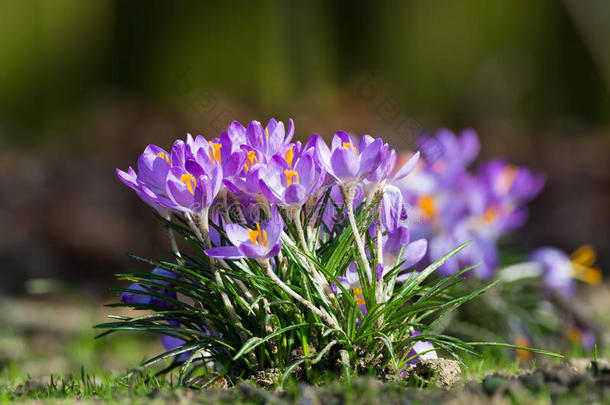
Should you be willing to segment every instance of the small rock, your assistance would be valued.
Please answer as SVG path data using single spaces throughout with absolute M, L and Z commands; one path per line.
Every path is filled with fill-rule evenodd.
M 414 378 L 423 378 L 426 383 L 434 382 L 444 388 L 448 388 L 461 380 L 461 369 L 458 361 L 448 359 L 438 358 L 436 359 L 431 359 L 419 360 L 415 365 L 410 367 L 406 371 L 407 376 Z
M 568 361 L 569 366 L 579 372 L 583 372 L 587 370 L 587 369 L 591 364 L 591 359 L 587 358 L 573 358 Z

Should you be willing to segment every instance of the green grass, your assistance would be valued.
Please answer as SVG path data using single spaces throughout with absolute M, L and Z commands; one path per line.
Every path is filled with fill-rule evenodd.
M 157 378 L 150 374 L 138 374 L 128 379 L 123 377 L 125 371 L 138 366 L 140 362 L 162 349 L 158 337 L 128 333 L 119 333 L 103 339 L 94 339 L 94 332 L 90 327 L 97 319 L 83 323 L 81 332 L 71 334 L 61 331 L 33 330 L 10 324 L 0 328 L 0 403 L 30 402 L 35 403 L 204 403 L 234 404 L 291 403 L 314 397 L 322 404 L 339 403 L 368 403 L 391 404 L 410 399 L 412 403 L 442 402 L 447 395 L 458 403 L 487 403 L 489 399 L 479 392 L 473 394 L 468 388 L 456 388 L 448 393 L 432 386 L 421 390 L 407 384 L 381 383 L 374 379 L 360 378 L 349 385 L 330 379 L 316 388 L 290 381 L 283 392 L 267 391 L 248 385 L 222 390 L 218 387 L 201 391 L 179 387 L 176 373 Z M 532 364 L 521 364 L 513 358 L 512 349 L 481 348 L 479 357 L 463 356 L 463 382 L 475 381 L 478 388 L 484 377 L 497 371 L 511 376 L 532 369 Z M 507 394 L 508 403 L 550 403 L 552 395 L 549 390 L 544 389 L 539 392 L 521 391 Z M 561 396 L 559 403 L 586 403 L 580 392 Z M 536 367 L 558 364 L 559 360 L 538 356 Z M 593 357 L 593 353 L 584 353 L 574 346 L 572 355 Z M 606 347 L 597 354 L 601 358 L 610 358 L 610 350 Z
M 16 381 L 28 379 L 13 368 L 12 372 L 18 373 L 7 385 L 3 382 L 0 388 L 0 403 L 24 402 L 47 403 L 140 403 L 145 404 L 168 403 L 233 404 L 247 405 L 254 404 L 314 403 L 327 404 L 351 403 L 356 404 L 385 404 L 404 403 L 405 399 L 415 404 L 442 403 L 450 398 L 454 403 L 487 402 L 492 397 L 481 390 L 473 391 L 467 387 L 457 387 L 448 392 L 435 387 L 420 389 L 406 384 L 384 383 L 372 378 L 356 378 L 350 386 L 336 380 L 316 387 L 290 382 L 283 391 L 267 391 L 245 383 L 231 389 L 213 388 L 199 391 L 176 386 L 177 378 L 166 377 L 159 379 L 149 375 L 140 375 L 129 379 L 125 379 L 115 374 L 104 375 L 100 374 L 92 375 L 84 371 L 62 377 L 52 377 L 45 383 L 30 380 L 26 383 Z M 538 392 L 523 390 L 511 391 L 503 394 L 508 403 L 548 404 L 553 403 L 579 404 L 586 403 L 582 392 L 568 393 L 558 396 L 552 394 L 550 389 L 544 388 Z
M 102 366 L 103 362 L 116 365 L 130 362 L 129 366 L 136 366 L 146 350 L 150 350 L 151 340 L 141 336 L 137 337 L 130 334 L 117 335 L 109 339 L 95 340 L 88 333 L 66 342 L 64 350 L 74 372 L 34 377 L 15 361 L 5 364 L 0 373 L 0 403 L 8 403 L 28 401 L 48 403 L 117 403 L 163 403 L 167 402 L 236 404 L 291 403 L 314 397 L 322 403 L 375 403 L 384 404 L 398 403 L 406 397 L 414 403 L 425 403 L 444 400 L 449 393 L 433 386 L 421 390 L 411 384 L 383 383 L 371 378 L 359 378 L 350 385 L 332 380 L 314 387 L 290 381 L 282 392 L 267 391 L 247 384 L 240 384 L 237 388 L 223 389 L 216 387 L 200 391 L 179 386 L 177 375 L 171 373 L 162 377 L 156 377 L 149 371 L 126 378 L 118 371 L 109 371 Z M 485 376 L 498 371 L 505 375 L 513 375 L 532 369 L 532 365 L 522 365 L 510 356 L 510 350 L 485 348 L 480 357 L 468 356 L 463 359 L 463 380 L 480 382 Z M 539 392 L 520 391 L 507 394 L 510 403 L 551 403 L 551 392 L 543 389 Z M 450 394 L 461 402 L 469 403 L 473 395 L 485 400 L 485 394 L 479 392 L 473 393 L 464 388 L 455 388 Z M 579 403 L 579 395 L 562 395 L 562 403 Z M 557 364 L 559 360 L 545 359 L 547 365 Z

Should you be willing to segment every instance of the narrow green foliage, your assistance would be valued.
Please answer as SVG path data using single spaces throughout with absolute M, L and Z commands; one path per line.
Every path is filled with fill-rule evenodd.
M 411 351 L 417 341 L 428 341 L 435 349 L 457 357 L 458 352 L 473 353 L 476 346 L 521 347 L 499 343 L 468 342 L 434 331 L 434 326 L 457 308 L 488 290 L 493 283 L 453 298 L 449 292 L 463 280 L 462 276 L 470 267 L 449 276 L 435 277 L 435 270 L 467 244 L 462 244 L 418 273 L 414 272 L 402 283 L 396 282 L 404 261 L 402 249 L 393 268 L 386 269 L 380 279 L 374 274 L 365 274 L 369 267 L 374 273 L 382 259 L 376 252 L 381 241 L 368 232 L 378 213 L 381 195 L 376 196 L 370 203 L 360 205 L 349 219 L 344 205 L 334 202 L 328 189 L 311 208 L 297 214 L 303 216 L 296 221 L 293 213 L 280 211 L 285 224 L 280 254 L 269 260 L 210 260 L 204 252 L 207 242 L 202 239 L 182 217 L 175 222 L 159 218 L 192 248 L 190 252 L 181 252 L 171 260 L 156 261 L 134 256 L 138 260 L 174 273 L 178 278 L 152 273 L 126 273 L 117 275 L 122 279 L 138 283 L 138 288 L 122 288 L 115 291 L 151 297 L 145 303 L 113 304 L 109 306 L 127 306 L 147 312 L 140 316 L 115 316 L 113 321 L 96 326 L 104 330 L 99 337 L 115 331 L 134 330 L 155 333 L 177 339 L 181 344 L 144 362 L 142 368 L 171 360 L 171 365 L 162 371 L 179 368 L 178 383 L 200 385 L 219 377 L 232 382 L 256 377 L 261 370 L 275 373 L 277 382 L 282 384 L 292 376 L 300 380 L 312 380 L 316 374 L 331 372 L 349 379 L 359 374 L 399 372 L 416 356 Z M 346 288 L 340 281 L 354 263 L 362 288 Z M 338 213 L 332 226 L 322 220 L 322 213 L 331 208 Z M 367 258 L 356 247 L 356 233 L 361 235 Z M 222 240 L 227 240 L 223 229 L 212 224 Z M 529 349 L 537 353 L 553 355 L 545 351 Z

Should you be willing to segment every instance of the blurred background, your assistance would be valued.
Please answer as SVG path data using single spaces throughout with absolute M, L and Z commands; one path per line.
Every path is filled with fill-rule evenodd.
M 107 300 L 115 272 L 147 269 L 124 255 L 125 251 L 153 257 L 168 251 L 164 231 L 147 206 L 115 178 L 114 168 L 127 169 L 149 142 L 166 148 L 188 132 L 214 137 L 232 120 L 294 119 L 300 140 L 316 132 L 327 137 L 339 129 L 382 136 L 398 149 L 414 148 L 414 136 L 421 130 L 475 128 L 482 139 L 481 160 L 500 156 L 548 174 L 547 187 L 531 206 L 529 224 L 510 241 L 524 252 L 543 245 L 554 245 L 571 252 L 585 242 L 596 247 L 602 269 L 610 269 L 610 3 L 604 0 L 426 1 L 256 1 L 246 2 L 75 0 L 0 1 L 0 230 L 0 295 L 20 295 L 38 286 L 29 279 L 53 279 L 87 297 Z

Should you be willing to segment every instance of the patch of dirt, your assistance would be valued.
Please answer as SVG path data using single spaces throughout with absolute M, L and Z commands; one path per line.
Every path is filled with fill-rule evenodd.
M 406 380 L 414 380 L 422 382 L 424 386 L 434 383 L 444 388 L 449 388 L 462 380 L 462 375 L 459 361 L 441 358 L 436 359 L 427 359 L 421 360 L 407 368 L 405 374 Z

